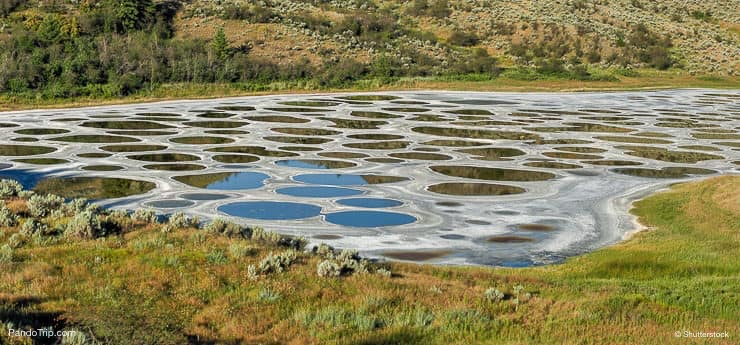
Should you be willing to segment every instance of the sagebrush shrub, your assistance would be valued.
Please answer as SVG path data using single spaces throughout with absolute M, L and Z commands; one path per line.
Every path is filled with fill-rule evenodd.
M 293 250 L 289 250 L 279 254 L 275 254 L 271 253 L 260 261 L 258 268 L 259 273 L 263 274 L 274 273 L 279 273 L 285 271 L 292 264 L 296 261 L 297 257 L 297 253 Z
M 68 216 L 72 216 L 85 210 L 88 208 L 88 200 L 84 198 L 76 198 L 69 202 L 64 205 L 63 210 L 64 214 Z M 89 205 L 92 206 L 94 205 Z
M 242 235 L 245 230 L 239 225 L 231 222 L 226 221 L 220 218 L 216 218 L 203 228 L 207 232 L 217 234 L 229 237 L 235 236 Z
M 132 228 L 134 223 L 129 214 L 127 210 L 117 209 L 119 210 L 114 210 L 108 213 L 107 221 L 117 228 L 123 230 Z
M 105 235 L 105 231 L 98 216 L 89 211 L 83 211 L 73 217 L 66 227 L 65 232 L 66 236 L 88 239 L 99 237 Z
M 32 236 L 38 234 L 43 235 L 49 228 L 43 223 L 32 218 L 28 218 L 23 224 L 20 229 L 20 233 L 26 236 Z
M 9 263 L 13 261 L 15 257 L 13 248 L 10 245 L 6 244 L 1 247 L 0 248 L 0 263 Z
M 314 253 L 315 253 L 321 257 L 326 259 L 329 260 L 334 259 L 334 248 L 324 243 L 322 243 L 315 247 L 314 248 Z
M 64 198 L 51 194 L 42 196 L 40 195 L 34 195 L 28 200 L 27 205 L 30 215 L 34 217 L 41 218 L 46 217 L 50 215 L 55 211 L 60 209 L 64 203 Z
M 384 268 L 380 268 L 376 270 L 376 273 L 385 277 L 391 278 L 390 277 L 392 276 L 392 272 L 388 269 Z
M 301 237 L 285 236 L 278 233 L 274 232 L 267 231 L 260 227 L 256 227 L 251 230 L 251 239 L 255 241 L 271 244 L 283 247 L 291 248 L 297 250 L 301 250 L 305 247 L 308 242 L 305 238 Z
M 503 300 L 505 296 L 504 293 L 499 290 L 495 288 L 489 288 L 484 292 L 484 297 L 488 300 L 493 302 L 497 302 Z
M 33 196 L 37 194 L 33 191 L 24 190 L 18 193 L 18 197 L 23 199 L 26 200 L 30 199 Z
M 148 223 L 158 223 L 158 217 L 155 211 L 151 209 L 145 209 L 141 208 L 136 210 L 132 213 L 130 217 L 133 221 L 137 222 Z
M 0 199 L 0 226 L 6 227 L 10 227 L 18 225 L 18 216 L 11 210 L 5 206 L 5 202 Z
M 274 232 L 267 231 L 260 227 L 256 227 L 252 229 L 251 238 L 252 240 L 277 244 L 281 240 L 282 236 Z
M 329 278 L 338 277 L 342 274 L 341 266 L 332 260 L 323 260 L 318 264 L 317 269 L 317 274 L 321 277 L 325 277 Z
M 23 191 L 23 187 L 18 181 L 7 179 L 0 179 L 0 198 L 5 198 L 17 196 Z
M 13 249 L 22 247 L 25 243 L 25 237 L 19 233 L 15 233 L 8 239 L 7 244 L 8 245 Z
M 168 220 L 168 224 L 174 229 L 180 229 L 184 228 L 197 227 L 199 223 L 199 219 L 188 216 L 181 212 L 179 212 L 170 216 Z

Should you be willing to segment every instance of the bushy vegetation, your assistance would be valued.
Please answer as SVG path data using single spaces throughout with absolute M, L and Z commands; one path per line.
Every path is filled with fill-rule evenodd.
M 518 23 L 480 20 L 480 25 L 471 25 L 464 19 L 481 8 L 444 0 L 413 0 L 396 7 L 369 0 L 344 2 L 312 1 L 242 1 L 196 2 L 139 0 L 27 1 L 5 0 L 0 8 L 0 95 L 18 102 L 29 99 L 48 100 L 75 98 L 112 98 L 128 95 L 148 95 L 171 86 L 214 84 L 230 84 L 235 90 L 250 91 L 270 90 L 278 85 L 306 88 L 343 88 L 396 83 L 401 78 L 436 76 L 448 80 L 489 80 L 497 77 L 502 70 L 495 60 L 514 61 L 505 68 L 526 80 L 554 78 L 589 81 L 606 79 L 590 70 L 619 66 L 665 69 L 677 66 L 670 35 L 641 24 L 610 32 L 608 37 L 583 24 L 576 25 L 576 31 L 552 22 Z M 253 31 L 256 25 L 273 25 L 322 43 L 299 42 L 294 46 L 279 48 L 299 52 L 285 61 L 252 52 L 261 45 L 270 46 L 269 37 L 245 40 L 239 30 L 233 30 L 234 21 L 246 26 L 243 31 Z M 184 18 L 200 18 L 209 35 L 178 36 L 183 26 L 176 21 Z M 415 18 L 431 20 L 442 27 L 417 26 Z M 691 15 L 703 21 L 712 18 L 709 11 L 696 11 Z M 491 35 L 510 36 L 512 40 L 501 46 Z M 732 42 L 732 37 L 715 35 L 722 44 Z M 505 56 L 488 56 L 494 51 Z M 231 23 L 229 31 L 222 25 Z

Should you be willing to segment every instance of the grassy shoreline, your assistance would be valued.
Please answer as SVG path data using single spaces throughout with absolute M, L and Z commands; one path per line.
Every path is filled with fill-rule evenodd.
M 138 222 L 130 231 L 94 240 L 64 239 L 49 244 L 28 243 L 15 250 L 15 260 L 0 263 L 0 321 L 39 327 L 56 319 L 65 329 L 79 329 L 105 343 L 169 343 L 422 344 L 563 344 L 673 344 L 702 343 L 707 339 L 674 337 L 676 331 L 729 332 L 730 338 L 711 339 L 712 344 L 732 344 L 740 329 L 740 261 L 740 194 L 740 176 L 724 176 L 681 184 L 636 202 L 633 212 L 648 229 L 616 245 L 570 259 L 558 265 L 521 269 L 419 265 L 400 263 L 388 264 L 393 276 L 371 273 L 335 278 L 318 278 L 316 269 L 322 258 L 314 254 L 301 254 L 284 272 L 261 275 L 255 280 L 250 279 L 246 267 L 280 249 L 273 244 L 186 228 L 162 234 L 159 225 Z M 3 330 L 0 342 L 27 344 L 29 339 L 9 338 Z M 5 226 L 0 241 L 7 242 L 15 230 Z M 18 201 L 11 206 L 22 213 L 23 207 Z
M 615 81 L 587 81 L 542 77 L 535 80 L 526 80 L 509 77 L 505 75 L 488 80 L 467 80 L 463 77 L 402 78 L 395 81 L 385 82 L 378 80 L 360 80 L 345 88 L 325 88 L 309 81 L 285 82 L 277 82 L 265 84 L 163 84 L 149 90 L 126 96 L 113 98 L 90 97 L 82 97 L 58 99 L 22 98 L 0 95 L 0 111 L 81 107 L 101 105 L 129 104 L 184 99 L 206 99 L 228 97 L 268 95 L 277 93 L 286 94 L 352 92 L 373 91 L 402 91 L 425 90 L 525 92 L 570 92 L 652 90 L 685 88 L 740 89 L 740 79 L 735 77 L 693 76 L 673 71 L 640 70 L 637 77 L 617 76 Z

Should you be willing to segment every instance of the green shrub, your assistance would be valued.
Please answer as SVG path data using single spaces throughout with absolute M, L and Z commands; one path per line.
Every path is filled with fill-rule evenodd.
M 484 74 L 497 75 L 499 71 L 496 58 L 490 56 L 486 49 L 478 48 L 473 51 L 473 55 L 460 61 L 452 68 L 456 73 L 465 74 L 477 73 Z
M 669 50 L 672 46 L 671 37 L 660 35 L 650 31 L 645 24 L 640 24 L 633 27 L 628 38 L 630 45 L 625 48 L 625 53 L 633 60 L 647 64 L 652 67 L 659 69 L 666 69 L 672 66 L 674 62 L 671 58 Z
M 36 194 L 34 191 L 23 190 L 18 193 L 18 197 L 22 199 L 27 200 L 29 199 Z
M 474 33 L 465 31 L 458 29 L 452 32 L 452 33 L 448 39 L 448 43 L 455 45 L 467 47 L 473 46 L 478 44 L 479 40 L 478 36 Z
M 325 259 L 317 265 L 317 274 L 322 277 L 336 277 L 350 275 L 357 273 L 369 273 L 369 262 L 365 259 L 361 258 L 356 250 L 348 250 L 346 249 L 337 254 L 330 246 L 323 244 L 314 248 L 314 252 Z
M 7 243 L 10 247 L 14 249 L 22 247 L 25 243 L 25 236 L 22 236 L 24 235 L 18 233 L 14 233 L 8 240 Z
M 259 273 L 258 273 L 255 265 L 249 265 L 247 269 L 247 277 L 249 280 L 256 281 L 259 277 Z
M 6 244 L 1 247 L 0 248 L 0 263 L 9 263 L 13 261 L 14 261 L 15 257 L 14 250 L 10 245 Z
M 505 296 L 504 293 L 499 290 L 495 288 L 488 288 L 484 293 L 484 298 L 489 301 L 493 302 L 497 302 L 503 300 Z
M 254 255 L 257 251 L 256 249 L 246 245 L 242 243 L 232 243 L 229 247 L 229 255 L 233 258 L 241 258 L 250 256 Z
M 41 235 L 45 234 L 48 229 L 47 225 L 37 220 L 32 218 L 28 218 L 23 224 L 20 230 L 20 233 L 26 236 Z
M 17 196 L 23 191 L 23 187 L 18 181 L 7 179 L 0 179 L 0 198 L 7 198 Z
M 18 216 L 14 213 L 8 208 L 6 206 L 4 201 L 0 200 L 0 226 L 7 227 L 12 227 L 18 225 Z
M 382 276 L 389 278 L 392 276 L 392 272 L 388 269 L 384 268 L 380 268 L 376 270 L 376 273 Z
M 74 216 L 67 225 L 65 231 L 65 236 L 86 239 L 90 239 L 99 237 L 105 235 L 105 230 L 103 227 L 98 215 L 86 210 Z
M 188 228 L 198 228 L 200 220 L 197 218 L 190 217 L 181 212 L 179 212 L 170 216 L 166 225 L 162 227 L 161 232 L 172 232 L 176 230 Z
M 204 231 L 211 233 L 225 236 L 229 237 L 240 236 L 244 236 L 246 237 L 248 230 L 235 223 L 226 221 L 220 218 L 216 218 L 204 227 Z
M 306 239 L 302 237 L 298 237 L 286 236 L 273 232 L 267 231 L 260 227 L 256 227 L 251 230 L 251 240 L 284 247 L 291 248 L 297 250 L 302 250 L 307 243 Z
M 64 203 L 64 198 L 53 194 L 49 194 L 44 196 L 38 195 L 34 195 L 28 200 L 27 204 L 30 215 L 34 217 L 41 218 L 47 217 L 57 210 L 60 210 Z
M 77 198 L 65 204 L 63 208 L 63 212 L 68 216 L 73 216 L 78 213 L 82 212 L 88 208 L 88 200 L 84 198 Z
M 128 211 L 119 209 L 120 210 L 114 210 L 109 213 L 107 218 L 107 222 L 111 223 L 111 224 L 119 229 L 124 230 L 132 228 L 134 223 L 129 214 Z
M 280 273 L 288 269 L 296 260 L 298 256 L 296 251 L 292 250 L 289 250 L 279 254 L 275 254 L 271 253 L 261 260 L 257 268 L 260 274 Z
M 338 277 L 342 274 L 342 267 L 333 260 L 323 260 L 318 264 L 317 268 L 317 272 L 318 276 L 323 277 L 331 278 Z
M 142 223 L 151 224 L 158 224 L 158 217 L 155 211 L 151 209 L 145 209 L 141 208 L 134 211 L 130 216 L 133 221 Z
M 223 250 L 212 250 L 214 251 L 210 251 L 206 256 L 206 259 L 208 263 L 217 265 L 224 264 L 229 261 L 225 254 Z
M 421 16 L 423 15 L 430 16 L 442 19 L 442 18 L 446 18 L 450 15 L 451 11 L 449 5 L 448 0 L 414 0 L 411 4 L 407 9 L 406 13 L 413 16 Z
M 258 300 L 262 302 L 272 302 L 276 301 L 282 297 L 279 293 L 275 292 L 268 288 L 261 288 L 258 294 Z
M 330 260 L 334 259 L 334 248 L 326 244 L 322 243 L 319 245 L 314 247 L 312 251 L 316 254 L 325 259 Z

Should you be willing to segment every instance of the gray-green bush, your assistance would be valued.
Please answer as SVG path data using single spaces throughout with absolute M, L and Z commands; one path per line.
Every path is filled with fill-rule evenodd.
M 271 253 L 261 260 L 257 268 L 260 274 L 280 273 L 288 269 L 296 260 L 298 256 L 296 251 L 292 250 L 288 250 L 278 254 Z
M 204 227 L 204 230 L 207 232 L 221 235 L 229 237 L 238 236 L 245 236 L 247 229 L 242 228 L 240 225 L 230 222 L 224 220 L 220 218 L 216 218 Z
M 105 235 L 105 230 L 103 227 L 98 215 L 86 210 L 74 216 L 67 225 L 65 231 L 65 236 L 87 239 L 91 239 Z
M 155 224 L 158 223 L 158 218 L 155 211 L 150 209 L 145 209 L 141 208 L 134 211 L 130 216 L 132 220 L 136 222 L 149 223 Z
M 0 198 L 5 198 L 17 196 L 23 191 L 22 185 L 18 182 L 14 180 L 2 179 L 0 182 Z
M 34 195 L 28 200 L 27 205 L 30 216 L 41 218 L 46 217 L 52 214 L 55 210 L 59 210 L 64 204 L 64 198 L 53 194 L 43 195 Z
M 7 227 L 12 227 L 18 225 L 18 217 L 13 211 L 6 207 L 4 200 L 0 200 L 0 226 Z

